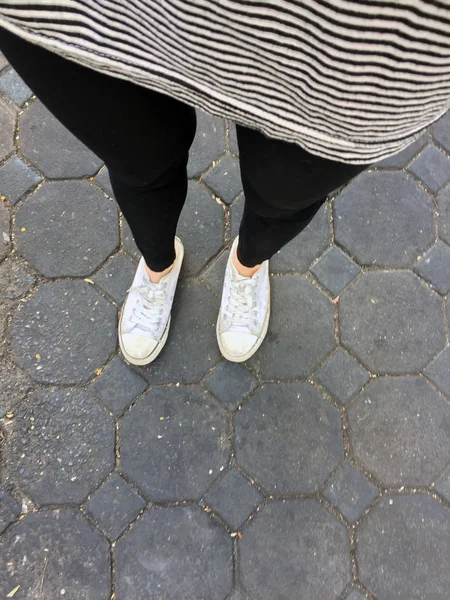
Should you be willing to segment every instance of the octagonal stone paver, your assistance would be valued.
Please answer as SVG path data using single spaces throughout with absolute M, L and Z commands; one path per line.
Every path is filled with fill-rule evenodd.
M 122 231 L 123 249 L 134 261 L 138 262 L 142 256 L 136 244 L 130 228 L 123 216 L 122 217 Z
M 182 598 L 200 600 L 225 600 L 232 586 L 232 548 L 231 539 L 226 532 L 218 523 L 213 521 L 199 507 L 150 508 L 127 535 L 118 542 L 116 550 L 116 563 L 117 575 L 116 596 L 117 600 L 178 600 Z
M 77 178 L 92 175 L 101 168 L 102 161 L 83 144 L 56 119 L 38 99 L 20 118 L 20 129 L 19 146 L 24 156 L 49 178 Z
M 284 600 L 298 598 L 304 600 L 337 599 L 351 580 L 350 545 L 347 531 L 343 523 L 339 522 L 315 500 L 306 499 L 269 503 L 245 529 L 239 543 L 239 558 L 242 583 L 252 597 L 261 600 Z
M 321 397 L 317 391 L 309 384 L 303 383 L 293 384 L 265 384 L 258 389 L 251 400 L 235 415 L 237 462 L 267 490 L 275 494 L 298 493 L 314 493 L 326 478 L 343 458 L 343 448 L 341 434 L 341 422 L 339 412 Z
M 48 284 L 41 284 L 35 294 L 18 307 L 13 316 L 10 331 L 12 354 L 18 364 L 37 381 L 48 383 L 83 383 L 93 376 L 96 370 L 104 365 L 116 348 L 117 331 L 117 316 L 115 308 L 97 293 L 89 283 L 60 281 Z
M 108 600 L 111 594 L 110 585 L 110 559 L 107 541 L 92 530 L 81 516 L 71 511 L 53 511 L 29 515 L 12 530 L 7 535 L 0 547 L 0 552 L 4 566 L 0 574 L 0 596 L 5 599 L 19 584 L 19 589 L 14 595 L 17 599 L 24 598 L 31 600 L 45 599 L 84 600 Z
M 431 132 L 434 138 L 440 145 L 448 151 L 450 151 L 450 112 L 447 111 L 438 121 L 433 124 L 431 128 Z
M 200 381 L 204 374 L 219 361 L 220 355 L 217 344 L 215 329 L 219 307 L 219 300 L 200 283 L 192 280 L 186 280 L 178 284 L 172 312 L 171 329 L 167 343 L 157 360 L 143 368 L 139 369 L 140 373 L 152 384 L 163 383 L 192 383 Z
M 0 196 L 5 196 L 8 201 L 14 204 L 18 202 L 23 196 L 41 181 L 41 177 L 27 165 L 17 156 L 12 156 L 5 164 L 0 167 Z
M 115 429 L 113 420 L 84 391 L 67 388 L 38 390 L 27 402 L 15 416 L 12 431 L 7 439 L 6 460 L 9 474 L 33 499 L 39 505 L 48 505 L 68 503 L 81 503 L 86 497 L 108 474 L 114 468 L 114 455 Z
M 177 233 L 185 247 L 185 254 L 182 269 L 182 276 L 197 275 L 206 264 L 210 260 L 220 251 L 224 243 L 224 210 L 201 185 L 195 182 L 189 182 L 187 198 L 178 223 Z
M 0 203 L 0 261 L 8 254 L 11 246 L 10 217 L 10 211 L 7 205 Z
M 392 486 L 428 486 L 450 461 L 450 406 L 443 396 L 434 390 L 429 383 L 419 376 L 413 377 L 385 377 L 372 380 L 349 409 L 350 433 L 350 440 L 356 456 L 363 466 L 385 484 Z
M 25 83 L 14 69 L 10 69 L 0 76 L 0 91 L 8 96 L 13 102 L 19 106 L 21 106 L 32 97 L 33 93 L 32 91 Z
M 230 445 L 227 416 L 200 387 L 154 388 L 136 403 L 132 409 L 123 419 L 119 426 L 120 436 L 121 465 L 124 473 L 154 500 L 198 499 L 227 463 L 230 451 Z
M 25 376 L 23 372 L 10 362 L 3 359 L 0 363 L 0 418 L 2 418 L 8 413 L 15 413 L 15 411 L 32 387 L 31 380 Z
M 8 155 L 12 153 L 14 149 L 13 140 L 15 126 L 16 112 L 12 105 L 0 97 L 0 161 L 4 160 Z
M 199 110 L 197 112 L 197 133 L 189 153 L 189 161 L 187 166 L 188 178 L 199 177 L 220 155 L 224 153 L 226 148 L 225 125 L 223 119 L 211 116 Z
M 98 189 L 86 182 L 50 182 L 42 185 L 19 209 L 16 216 L 16 227 L 15 231 L 19 252 L 44 275 L 48 277 L 67 276 L 87 276 L 104 261 L 119 244 L 119 232 L 117 208 L 112 201 L 104 196 Z
M 17 300 L 21 298 L 28 292 L 36 279 L 28 273 L 24 267 L 23 261 L 17 260 L 17 256 L 9 255 L 0 265 L 0 335 L 3 336 L 6 325 L 8 314 L 15 305 Z M 3 344 L 0 344 L 0 355 L 2 355 L 2 349 Z M 0 206 L 0 214 L 1 212 L 1 204 Z
M 334 202 L 334 224 L 336 242 L 352 254 L 360 264 L 396 267 L 405 267 L 412 266 L 418 256 L 434 241 L 435 235 L 432 198 L 406 175 L 400 172 L 391 173 L 385 172 L 365 172 L 356 178 Z
M 437 198 L 438 206 L 438 216 L 439 232 L 439 236 L 449 244 L 450 244 L 450 186 L 446 186 L 440 193 Z
M 119 252 L 102 266 L 93 278 L 94 282 L 105 292 L 111 297 L 116 304 L 122 305 L 132 284 L 136 270 L 136 264 L 130 259 L 123 252 Z
M 267 337 L 257 354 L 251 359 L 251 363 L 264 379 L 304 377 L 333 349 L 335 343 L 332 304 L 323 293 L 299 275 L 285 275 L 271 278 L 272 296 L 272 314 Z
M 21 506 L 20 502 L 9 493 L 5 490 L 0 490 L 0 534 L 20 515 L 21 511 Z
M 445 335 L 441 298 L 416 276 L 409 272 L 380 272 L 365 272 L 356 283 L 344 292 L 339 303 L 339 313 L 342 343 L 350 349 L 372 372 L 393 374 L 419 371 L 445 346 Z
M 230 252 L 227 248 L 215 259 L 201 275 L 200 280 L 206 283 L 208 288 L 212 290 L 218 298 L 221 298 L 226 267 Z
M 450 513 L 431 497 L 420 495 L 384 497 L 376 508 L 372 510 L 357 529 L 357 557 L 360 581 L 380 600 L 448 600 L 450 584 L 450 570 L 445 567 L 450 562 Z

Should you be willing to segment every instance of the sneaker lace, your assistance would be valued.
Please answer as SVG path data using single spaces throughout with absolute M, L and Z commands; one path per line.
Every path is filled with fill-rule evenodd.
M 162 316 L 164 311 L 164 307 L 166 303 L 166 291 L 167 283 L 155 283 L 148 281 L 141 285 L 132 287 L 127 291 L 132 292 L 137 292 L 139 295 L 134 306 L 129 320 L 143 330 L 155 333 L 162 322 Z
M 233 326 L 242 327 L 249 327 L 256 322 L 257 312 L 256 289 L 257 283 L 256 279 L 246 278 L 238 279 L 233 273 L 230 289 L 230 293 L 227 305 L 227 311 L 230 315 Z

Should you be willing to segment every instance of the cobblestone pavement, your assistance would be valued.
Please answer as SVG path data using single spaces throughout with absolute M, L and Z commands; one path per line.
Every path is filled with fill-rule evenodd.
M 446 117 L 407 150 L 357 178 L 326 205 L 303 234 L 272 260 L 273 317 L 267 339 L 257 356 L 244 366 L 227 363 L 218 354 L 214 328 L 223 273 L 231 239 L 236 233 L 243 203 L 234 129 L 222 121 L 201 115 L 189 167 L 189 194 L 178 232 L 186 244 L 186 261 L 174 308 L 172 332 L 161 358 L 146 368 L 130 368 L 117 352 L 116 315 L 133 275 L 139 253 L 114 203 L 107 173 L 99 160 L 58 124 L 0 57 L 0 306 L 1 540 L 0 596 L 19 599 L 129 600 L 450 600 L 450 117 Z

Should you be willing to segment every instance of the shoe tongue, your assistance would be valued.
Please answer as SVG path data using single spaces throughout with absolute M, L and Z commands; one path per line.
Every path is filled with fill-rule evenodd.
M 241 275 L 240 275 L 235 266 L 232 262 L 231 264 L 232 268 L 233 276 L 236 281 L 247 281 L 252 279 L 252 278 Z

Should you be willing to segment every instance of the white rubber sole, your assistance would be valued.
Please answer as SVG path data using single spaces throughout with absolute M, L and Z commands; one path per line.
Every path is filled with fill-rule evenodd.
M 171 321 L 171 315 L 169 318 L 165 330 L 161 339 L 153 351 L 147 356 L 139 359 L 130 355 L 123 346 L 121 337 L 119 334 L 119 343 L 121 351 L 125 359 L 131 364 L 138 366 L 143 366 L 151 363 L 158 357 L 165 345 L 168 337 Z M 119 329 L 121 320 L 120 318 Z
M 261 334 L 257 341 L 251 349 L 251 350 L 244 355 L 234 355 L 228 352 L 221 342 L 219 329 L 220 313 L 217 320 L 216 327 L 216 333 L 218 345 L 222 355 L 227 360 L 231 362 L 241 363 L 246 361 L 250 359 L 258 350 L 262 344 L 266 336 L 268 329 L 270 318 L 271 307 L 270 300 L 270 288 L 269 291 L 268 308 L 263 325 L 263 329 Z

